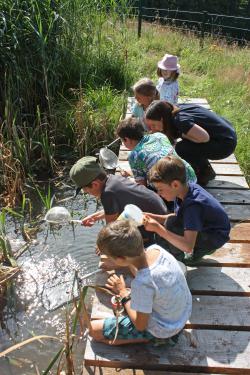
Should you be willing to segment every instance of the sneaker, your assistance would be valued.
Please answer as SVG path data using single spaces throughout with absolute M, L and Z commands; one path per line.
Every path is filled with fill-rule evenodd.
M 216 174 L 212 167 L 210 163 L 208 163 L 208 165 L 197 173 L 197 182 L 202 186 L 206 186 L 210 180 L 212 180 L 215 178 Z

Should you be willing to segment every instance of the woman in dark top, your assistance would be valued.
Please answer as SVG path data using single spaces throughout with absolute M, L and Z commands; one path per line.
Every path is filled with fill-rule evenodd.
M 179 156 L 190 163 L 196 172 L 198 183 L 204 186 L 212 179 L 215 177 L 215 173 L 207 159 L 216 160 L 225 158 L 232 154 L 237 144 L 237 139 L 235 131 L 233 127 L 227 120 L 213 112 L 200 106 L 192 104 L 181 104 L 177 107 L 166 101 L 160 101 L 158 100 L 151 103 L 146 112 L 145 117 L 145 122 L 152 133 L 160 131 L 167 135 L 172 144 L 176 144 L 175 149 Z M 180 141 L 176 142 L 179 137 Z

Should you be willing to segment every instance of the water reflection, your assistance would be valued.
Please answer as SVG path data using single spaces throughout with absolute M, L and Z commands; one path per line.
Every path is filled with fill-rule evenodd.
M 102 224 L 97 224 L 91 228 L 85 228 L 79 225 L 65 225 L 52 230 L 44 223 L 37 235 L 36 242 L 20 257 L 18 262 L 22 270 L 17 279 L 6 290 L 2 303 L 3 307 L 2 312 L 0 342 L 1 351 L 16 343 L 35 335 L 63 335 L 65 330 L 65 306 L 53 312 L 47 310 L 46 299 L 49 295 L 46 291 L 51 290 L 59 285 L 63 285 L 67 288 L 68 283 L 74 276 L 76 269 L 80 276 L 93 271 L 97 268 L 98 258 L 95 254 L 95 242 L 97 234 Z M 48 364 L 60 347 L 60 343 L 44 340 L 42 342 L 32 343 L 15 352 L 5 359 L 0 359 L 0 373 L 5 375 L 10 374 L 35 374 L 35 364 L 41 370 L 45 369 Z M 65 202 L 65 206 L 72 212 L 74 217 L 81 218 L 83 213 L 87 214 L 96 211 L 96 203 L 92 200 L 86 201 L 83 209 L 82 197 L 78 198 L 72 201 Z M 82 360 L 82 343 L 79 347 L 80 353 L 78 361 Z

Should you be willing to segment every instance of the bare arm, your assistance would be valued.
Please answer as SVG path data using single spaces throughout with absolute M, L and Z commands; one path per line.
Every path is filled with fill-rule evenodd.
M 144 212 L 143 214 L 156 220 L 158 223 L 163 224 L 169 216 L 175 216 L 175 214 L 174 213 L 163 215 L 156 214 L 150 213 L 148 213 Z
M 89 227 L 93 226 L 95 222 L 104 218 L 104 210 L 102 210 L 97 212 L 96 212 L 90 215 L 89 215 L 82 220 L 82 224 L 83 226 L 87 226 Z
M 151 231 L 156 233 L 161 237 L 165 239 L 171 243 L 173 245 L 184 252 L 191 253 L 193 252 L 193 250 L 196 240 L 198 232 L 196 231 L 185 230 L 183 236 L 178 235 L 168 230 L 158 222 L 155 220 L 145 215 L 144 220 L 144 226 L 146 230 Z
M 138 331 L 142 331 L 146 329 L 147 328 L 150 315 L 145 313 L 138 312 L 134 310 L 130 307 L 130 301 L 129 301 L 124 304 L 124 306 L 126 311 L 129 317 Z M 114 291 L 116 293 L 122 298 L 128 295 L 128 291 L 125 284 L 124 279 L 122 275 L 120 277 L 114 274 L 108 280 L 106 286 L 110 289 Z
M 210 139 L 210 137 L 206 130 L 205 130 L 198 125 L 196 123 L 186 134 L 182 134 L 182 138 L 184 138 L 196 143 L 205 143 L 209 141 Z

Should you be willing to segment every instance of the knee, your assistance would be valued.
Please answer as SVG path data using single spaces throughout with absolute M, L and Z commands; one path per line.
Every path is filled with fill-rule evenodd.
M 96 341 L 103 341 L 104 338 L 103 333 L 103 320 L 93 320 L 92 322 L 91 320 L 91 325 L 89 329 L 89 335 Z

